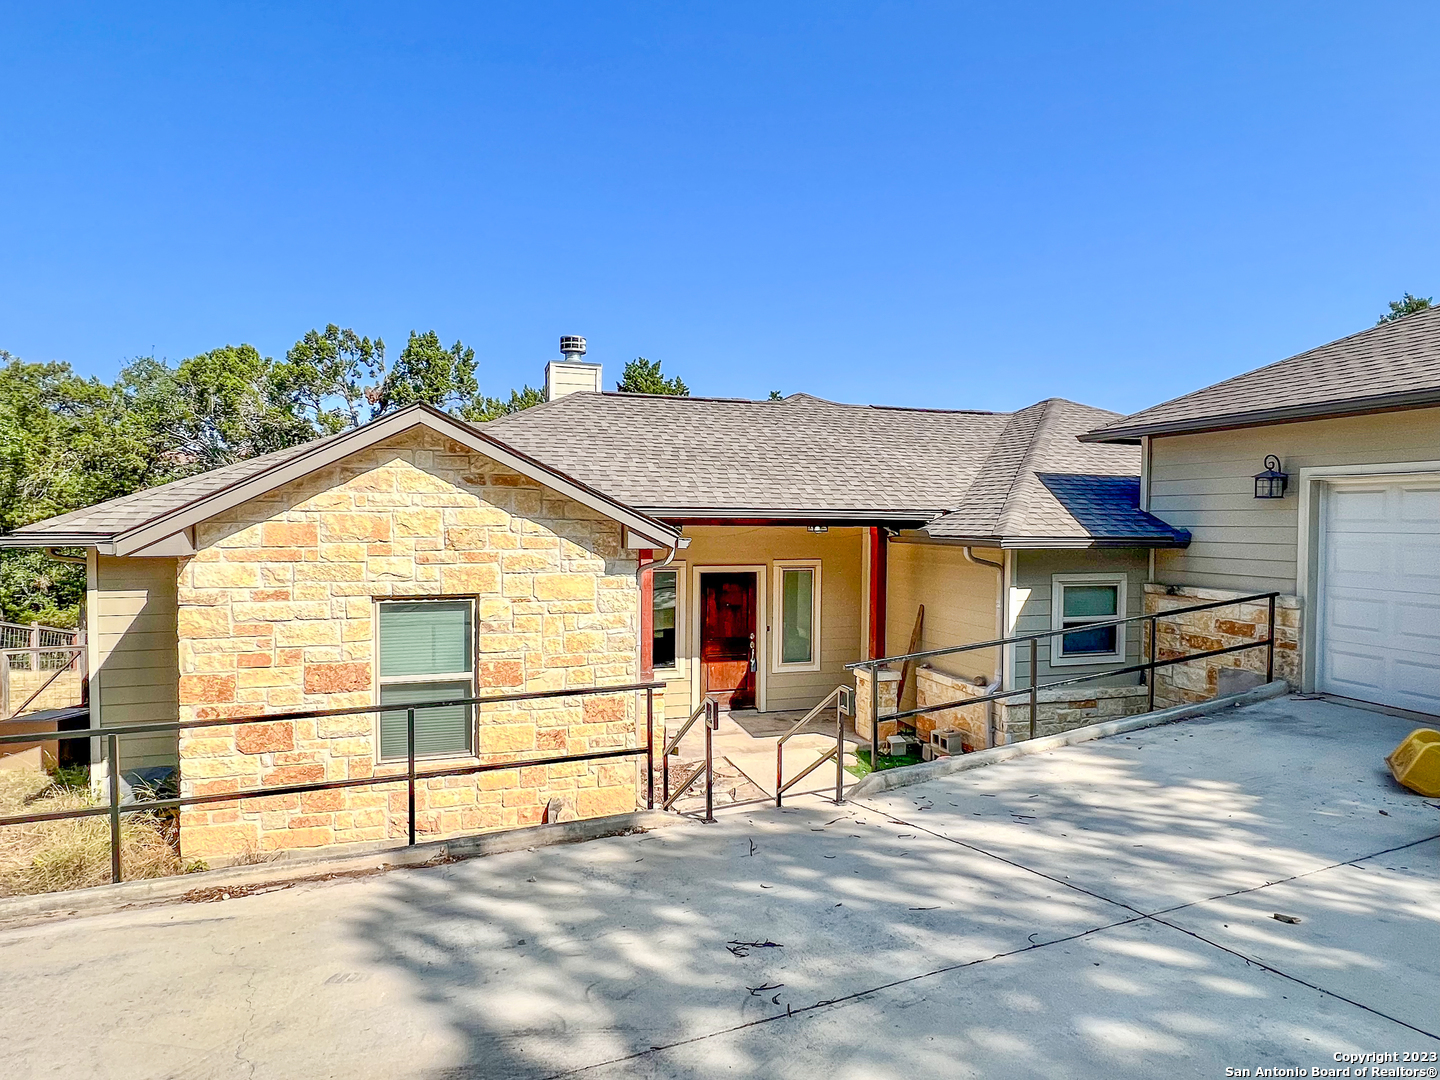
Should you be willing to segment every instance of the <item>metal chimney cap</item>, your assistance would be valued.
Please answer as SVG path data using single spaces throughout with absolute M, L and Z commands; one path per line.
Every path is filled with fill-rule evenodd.
M 573 359 L 586 353 L 586 338 L 579 336 L 568 335 L 560 337 L 560 352 L 568 359 Z

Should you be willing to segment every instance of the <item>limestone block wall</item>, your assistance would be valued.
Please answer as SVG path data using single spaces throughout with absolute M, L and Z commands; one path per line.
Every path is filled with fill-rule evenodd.
M 1259 602 L 1214 609 L 1158 620 L 1156 632 L 1156 652 L 1161 660 L 1255 641 L 1266 637 L 1267 604 Z M 1219 695 L 1222 670 L 1239 669 L 1263 681 L 1266 669 L 1266 651 L 1263 647 L 1163 668 L 1156 672 L 1156 708 L 1206 701 Z M 1300 679 L 1300 599 L 1292 595 L 1281 595 L 1276 602 L 1275 676 L 1298 686 Z M 1218 600 L 1233 599 L 1249 593 L 1217 589 L 1146 584 L 1144 599 L 1146 613 L 1170 610 Z
M 968 732 L 971 745 L 981 749 L 989 745 L 990 709 L 986 702 L 919 715 L 913 719 L 917 733 L 923 740 L 928 740 L 934 730 L 952 730 Z M 923 664 L 916 672 L 916 707 L 925 707 L 987 694 L 995 691 L 993 687 L 985 686 Z
M 619 524 L 422 427 L 287 485 L 196 526 L 196 555 L 180 562 L 178 596 L 179 701 L 182 720 L 369 705 L 377 701 L 375 601 L 384 598 L 474 598 L 475 668 L 480 695 L 638 682 L 636 554 L 623 548 Z M 182 791 L 191 795 L 323 780 L 404 774 L 404 764 L 378 762 L 378 716 L 364 712 L 348 716 L 190 730 L 180 740 Z M 255 852 L 401 837 L 406 831 L 406 789 L 403 783 L 214 804 L 182 813 L 183 854 L 219 863 Z M 550 799 L 561 798 L 568 818 L 628 812 L 636 806 L 637 765 L 621 758 L 609 763 L 545 766 L 426 781 L 417 795 L 418 829 L 428 838 L 537 823 Z M 628 694 L 550 700 L 484 708 L 477 719 L 476 749 L 485 761 L 506 760 L 634 745 L 637 733 L 637 696 Z M 426 760 L 421 768 L 475 762 L 464 757 Z
M 1148 689 L 1144 686 L 1106 686 L 1082 684 L 1053 690 L 1040 690 L 1037 695 L 1036 738 L 1042 737 L 1145 712 L 1148 707 Z M 997 717 L 997 745 L 1023 741 L 1030 737 L 1030 708 L 1028 696 L 1018 696 L 1005 702 Z
M 879 736 L 882 745 L 889 736 L 897 733 L 898 723 L 894 721 L 885 721 L 883 717 L 898 712 L 897 697 L 900 672 L 882 668 L 879 672 L 878 713 L 881 718 Z M 868 669 L 856 669 L 854 673 L 856 682 L 855 713 L 855 728 L 858 736 L 868 740 L 871 736 L 872 693 L 871 686 L 872 672 Z

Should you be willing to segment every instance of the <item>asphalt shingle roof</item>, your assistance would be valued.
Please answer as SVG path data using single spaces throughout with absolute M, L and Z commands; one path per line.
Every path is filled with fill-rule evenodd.
M 252 458 L 159 486 L 123 496 L 18 528 L 14 534 L 59 533 L 114 535 L 135 528 L 310 452 L 333 437 L 328 437 Z
M 1051 539 L 1185 543 L 1189 536 L 1138 510 L 1138 454 L 1130 447 L 1082 444 L 1075 438 L 1118 414 L 1052 398 L 1013 414 L 914 409 L 838 404 L 800 393 L 779 401 L 679 398 L 610 393 L 580 393 L 482 425 L 489 434 L 648 514 L 670 518 L 760 515 L 913 518 L 938 539 Z
M 577 393 L 480 426 L 486 436 L 624 505 L 659 518 L 794 517 L 902 522 L 944 539 L 995 542 L 1012 540 L 1165 544 L 1188 543 L 1188 535 L 1138 510 L 1138 452 L 1130 446 L 1080 443 L 1076 436 L 1117 418 L 1113 413 L 1053 398 L 1012 414 L 839 404 L 799 393 L 780 401 L 686 398 L 610 393 Z M 127 532 L 323 447 L 332 436 L 25 526 L 17 537 L 112 536 Z
M 1134 439 L 1142 435 L 1208 430 L 1311 416 L 1340 415 L 1388 408 L 1440 404 L 1440 308 L 1433 308 L 1369 329 L 1141 411 L 1097 428 L 1087 440 Z

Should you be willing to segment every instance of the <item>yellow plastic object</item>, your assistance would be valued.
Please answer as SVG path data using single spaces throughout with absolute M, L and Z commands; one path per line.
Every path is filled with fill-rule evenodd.
M 1394 778 L 1401 784 L 1425 797 L 1440 797 L 1440 733 L 1432 729 L 1419 729 L 1410 734 L 1386 759 Z

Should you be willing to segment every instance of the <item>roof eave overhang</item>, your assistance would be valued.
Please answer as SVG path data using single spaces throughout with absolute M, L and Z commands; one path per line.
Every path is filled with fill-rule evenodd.
M 1130 537 L 1086 537 L 1066 536 L 1040 537 L 975 537 L 942 535 L 934 536 L 923 532 L 919 534 L 932 541 L 973 546 L 985 546 L 1016 550 L 1111 548 L 1117 547 L 1182 548 L 1188 546 L 1191 538 Z
M 429 406 L 419 405 L 402 409 L 347 432 L 301 456 L 287 459 L 260 473 L 202 497 L 133 528 L 107 536 L 103 542 L 95 538 L 79 539 L 79 534 L 39 533 L 12 546 L 97 546 L 101 554 L 132 555 L 213 516 L 378 443 L 423 425 L 618 522 L 659 548 L 676 548 L 680 542 L 679 530 L 618 501 L 500 441 Z M 0 544 L 20 538 L 5 537 Z
M 944 511 L 933 509 L 896 510 L 862 510 L 823 508 L 768 508 L 676 506 L 659 507 L 645 506 L 642 512 L 670 523 L 681 525 L 716 524 L 820 524 L 850 526 L 924 524 Z
M 68 532 L 57 533 L 16 533 L 0 536 L 0 548 L 34 548 L 65 547 L 96 548 L 99 554 L 114 554 L 114 537 L 108 534 Z
M 1078 436 L 1079 441 L 1095 443 L 1135 443 L 1146 436 L 1190 434 L 1257 426 L 1424 408 L 1440 405 L 1440 388 L 1428 388 L 1423 390 L 1280 408 L 1207 416 L 1180 421 L 1107 427 Z

